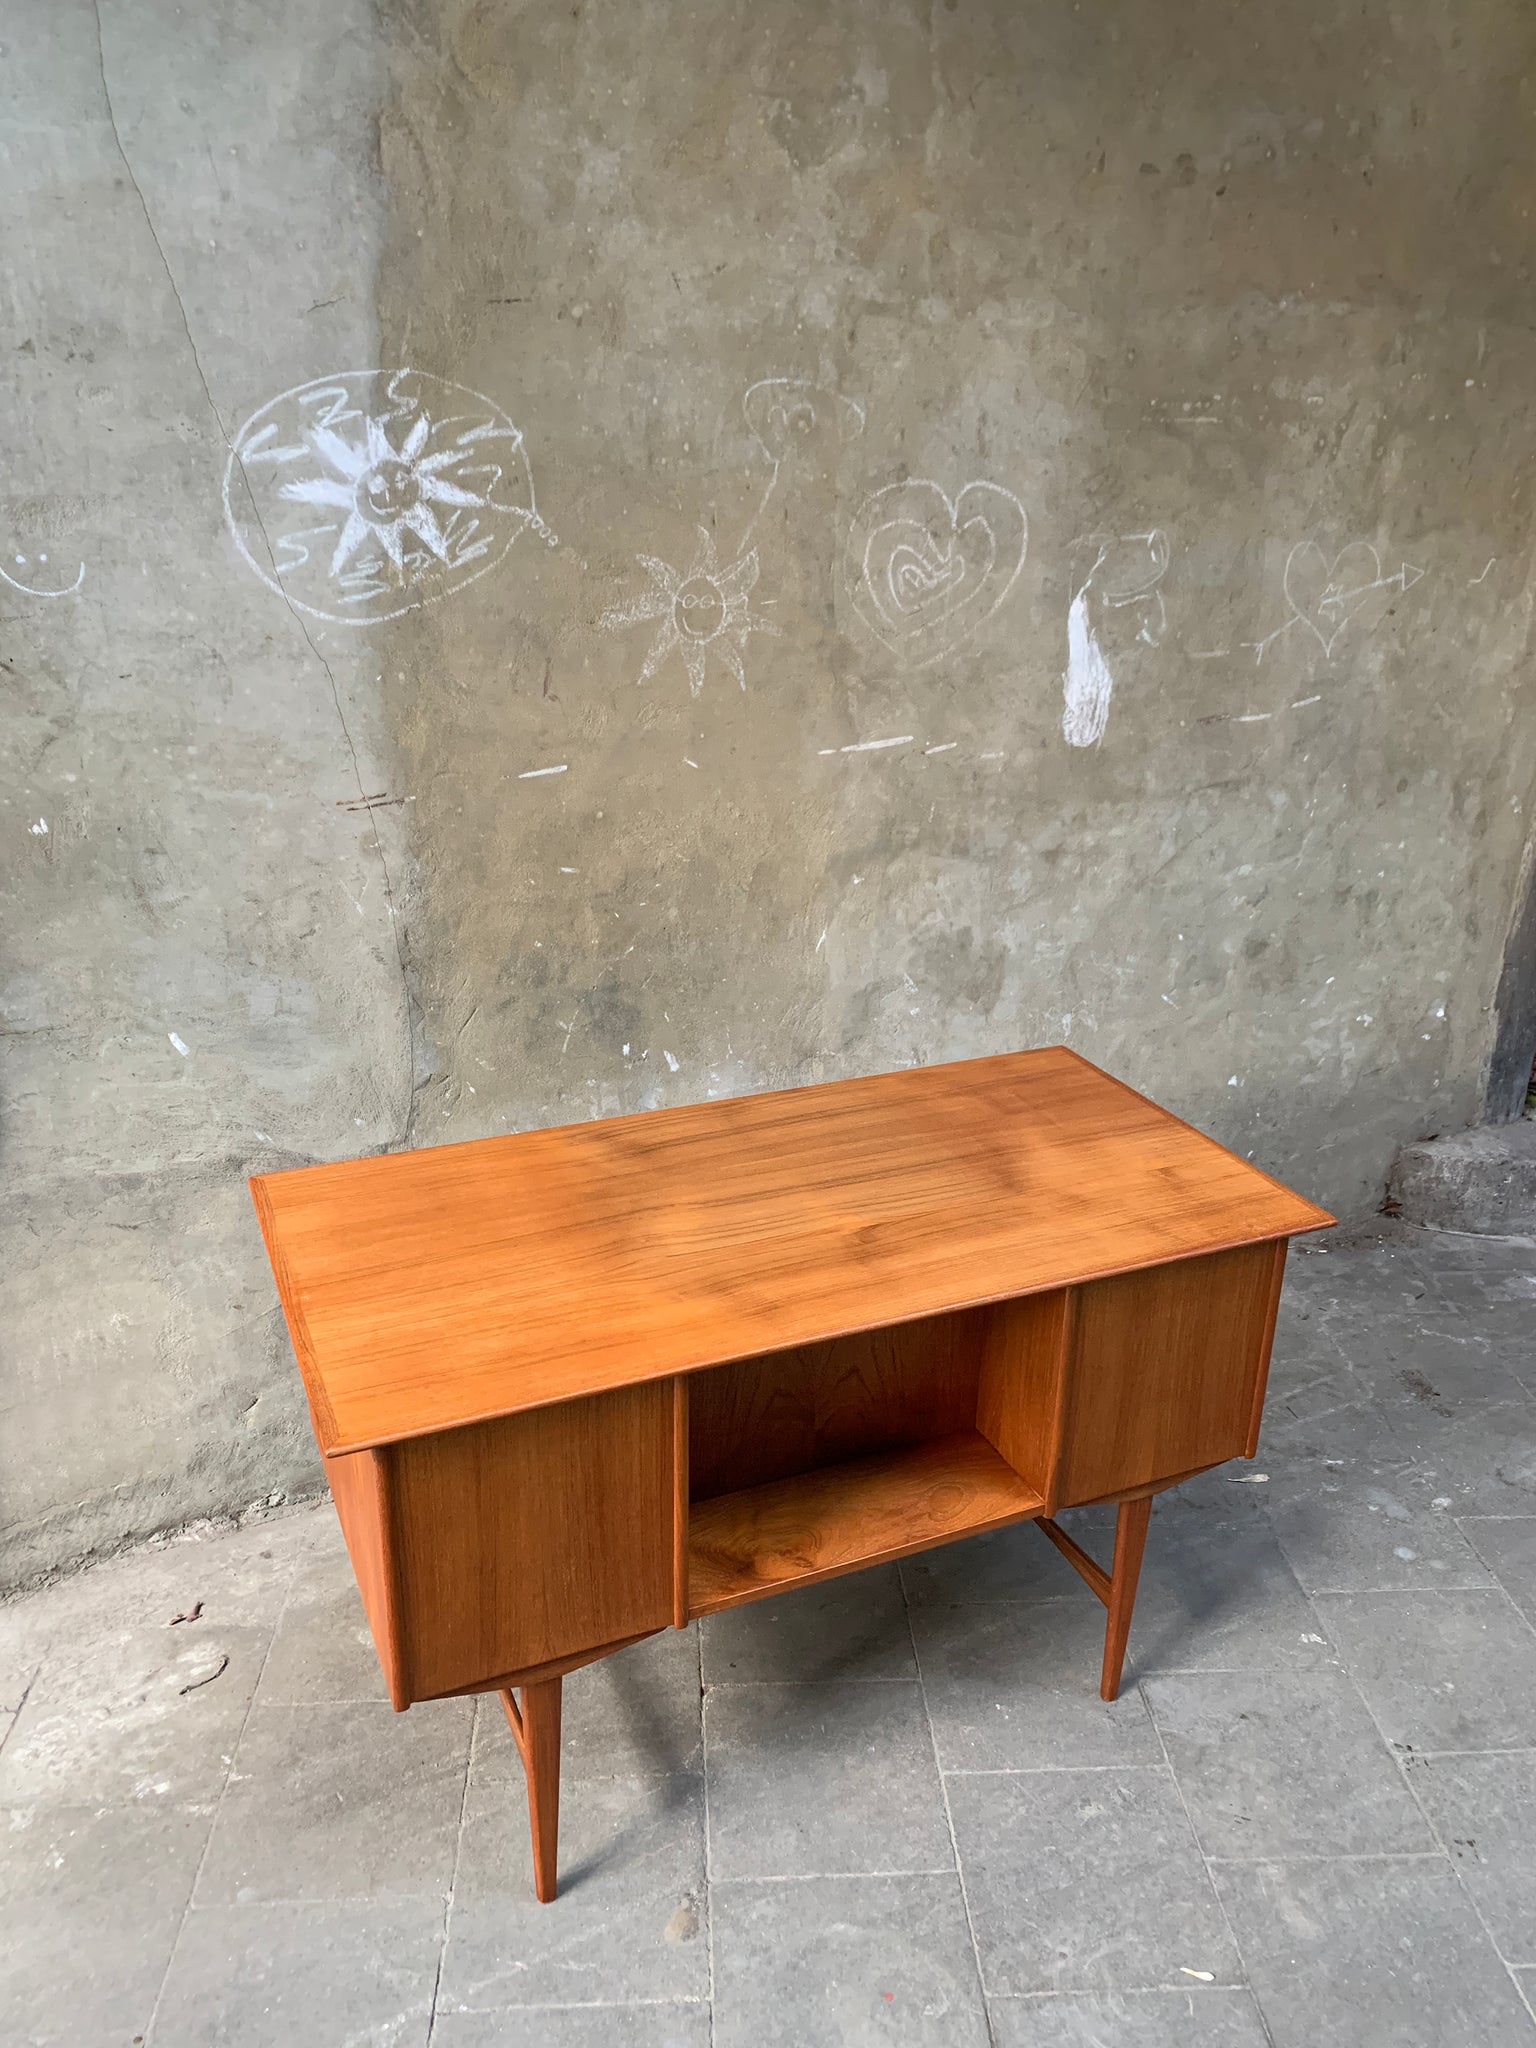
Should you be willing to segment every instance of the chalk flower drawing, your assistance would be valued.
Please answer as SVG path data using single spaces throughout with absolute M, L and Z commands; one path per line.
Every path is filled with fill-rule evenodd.
M 1087 543 L 1096 550 L 1092 565 L 1070 603 L 1068 618 L 1068 666 L 1063 675 L 1062 737 L 1073 747 L 1090 747 L 1103 740 L 1115 680 L 1098 634 L 1104 611 L 1135 606 L 1139 622 L 1135 638 L 1149 646 L 1158 646 L 1166 633 L 1166 610 L 1159 586 L 1167 569 L 1169 554 L 1167 538 L 1159 528 L 1131 535 L 1094 537 Z
M 529 527 L 552 545 L 555 538 L 537 514 L 522 433 L 494 402 L 466 388 L 412 369 L 345 372 L 288 391 L 255 412 L 236 435 L 224 482 L 225 514 L 243 557 L 267 585 L 310 614 L 335 622 L 364 624 L 389 619 L 461 588 L 500 562 L 518 535 Z
M 776 633 L 776 627 L 751 613 L 748 600 L 761 572 L 755 548 L 739 555 L 725 570 L 720 568 L 715 544 L 707 529 L 700 528 L 700 544 L 687 571 L 680 572 L 649 554 L 636 557 L 649 577 L 649 588 L 631 601 L 605 610 L 599 624 L 612 632 L 646 621 L 662 620 L 661 628 L 647 654 L 637 681 L 643 685 L 654 675 L 675 648 L 681 653 L 693 696 L 700 695 L 711 651 L 718 657 L 743 690 L 746 686 L 743 654 L 747 638 L 754 632 Z
M 854 608 L 867 627 L 909 666 L 925 666 L 974 634 L 1005 600 L 1022 570 L 1027 544 L 1027 519 L 1020 501 L 1004 487 L 984 480 L 967 483 L 953 501 L 936 481 L 913 480 L 877 490 L 862 506 L 851 531 L 846 565 Z
M 1290 614 L 1280 626 L 1257 642 L 1243 643 L 1254 650 L 1256 663 L 1261 663 L 1269 646 L 1300 624 L 1315 638 L 1326 660 L 1331 660 L 1332 652 L 1346 626 L 1376 591 L 1396 590 L 1400 595 L 1422 579 L 1425 571 L 1404 561 L 1397 571 L 1383 576 L 1377 548 L 1364 541 L 1352 541 L 1329 559 L 1313 538 L 1291 547 L 1282 579 L 1283 594 Z

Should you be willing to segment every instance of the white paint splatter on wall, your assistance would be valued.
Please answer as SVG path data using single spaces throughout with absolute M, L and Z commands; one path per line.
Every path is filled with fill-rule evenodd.
M 1095 536 L 1087 543 L 1096 549 L 1092 565 L 1070 604 L 1068 618 L 1068 664 L 1063 676 L 1062 733 L 1068 745 L 1084 748 L 1100 744 L 1106 729 L 1115 679 L 1101 639 L 1098 622 L 1104 613 L 1134 606 L 1139 624 L 1134 638 L 1147 646 L 1158 646 L 1166 632 L 1166 611 L 1159 586 L 1168 566 L 1168 540 L 1159 528 L 1127 535 Z
M 1062 729 L 1066 743 L 1077 748 L 1097 745 L 1105 732 L 1113 689 L 1113 677 L 1090 621 L 1087 584 L 1074 595 L 1068 616 L 1068 666 L 1063 676 L 1064 698 Z

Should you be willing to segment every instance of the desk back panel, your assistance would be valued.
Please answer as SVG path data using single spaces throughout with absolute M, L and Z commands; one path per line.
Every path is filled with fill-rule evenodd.
M 674 1459 L 672 1389 L 665 1383 L 648 1383 L 391 1445 L 381 1454 L 388 1462 L 389 1539 L 398 1607 L 399 1662 L 406 1699 L 431 1698 L 666 1626 L 672 1619 Z
M 989 1311 L 984 1309 L 932 1317 L 740 1360 L 688 1376 L 690 1497 L 701 1500 L 786 1478 L 875 1452 L 944 1437 L 974 1427 L 981 1354 Z

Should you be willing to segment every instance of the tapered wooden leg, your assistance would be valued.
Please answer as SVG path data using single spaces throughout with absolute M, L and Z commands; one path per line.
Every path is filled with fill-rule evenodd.
M 1152 1504 L 1150 1496 L 1119 1503 L 1108 1602 L 1108 1615 L 1101 1680 L 1101 1697 L 1108 1702 L 1117 1699 Z
M 521 1703 L 510 1688 L 498 1694 L 523 1760 L 527 1784 L 536 1896 L 541 1903 L 553 1902 L 557 1888 L 558 1833 L 562 1679 L 558 1676 L 521 1687 Z

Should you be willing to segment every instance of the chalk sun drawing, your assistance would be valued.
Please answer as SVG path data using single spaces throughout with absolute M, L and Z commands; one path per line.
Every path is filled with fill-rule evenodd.
M 1161 529 L 1121 536 L 1092 537 L 1088 544 L 1096 549 L 1094 562 L 1070 603 L 1068 618 L 1068 666 L 1063 675 L 1062 737 L 1073 747 L 1090 747 L 1103 740 L 1115 682 L 1100 640 L 1097 621 L 1104 610 L 1136 606 L 1142 617 L 1135 638 L 1147 645 L 1158 646 L 1166 631 L 1166 611 L 1159 587 L 1169 560 L 1168 542 Z
M 1270 646 L 1298 625 L 1309 630 L 1328 661 L 1344 630 L 1375 591 L 1408 591 L 1426 572 L 1404 560 L 1397 571 L 1383 576 L 1377 548 L 1365 541 L 1352 541 L 1329 559 L 1313 538 L 1291 548 L 1282 578 L 1282 590 L 1290 614 L 1280 626 L 1260 640 L 1243 644 L 1252 648 L 1259 664 Z
M 494 401 L 446 380 L 407 368 L 343 372 L 284 392 L 254 413 L 236 435 L 224 480 L 224 509 L 243 558 L 266 585 L 312 616 L 343 624 L 375 624 L 454 593 L 498 564 L 521 533 L 530 529 L 552 546 L 556 538 L 537 513 L 522 433 Z
M 56 575 L 49 567 L 49 557 L 45 551 L 37 555 L 35 565 L 25 553 L 14 553 L 10 568 L 0 562 L 0 578 L 13 589 L 22 594 L 41 599 L 54 599 L 72 595 L 80 589 L 85 577 L 85 564 L 81 560 L 73 580 L 59 587 L 39 588 L 35 579 L 46 577 L 50 584 L 56 583 Z M 17 568 L 28 581 L 11 572 Z
M 1006 488 L 988 481 L 970 481 L 952 501 L 939 483 L 918 479 L 885 487 L 868 497 L 852 525 L 845 564 L 854 609 L 868 629 L 908 666 L 926 666 L 975 633 L 1006 599 L 1024 566 L 1028 521 L 1020 501 Z
M 693 696 L 701 694 L 710 654 L 714 653 L 744 691 L 746 683 L 743 653 L 751 633 L 776 633 L 777 627 L 750 612 L 749 598 L 760 574 L 756 549 L 742 553 L 723 571 L 709 530 L 700 528 L 700 544 L 689 567 L 681 572 L 650 555 L 636 557 L 649 579 L 649 588 L 628 602 L 605 610 L 598 623 L 606 630 L 618 631 L 642 622 L 661 620 L 661 628 L 647 654 L 637 681 L 647 683 L 675 649 L 681 654 Z

